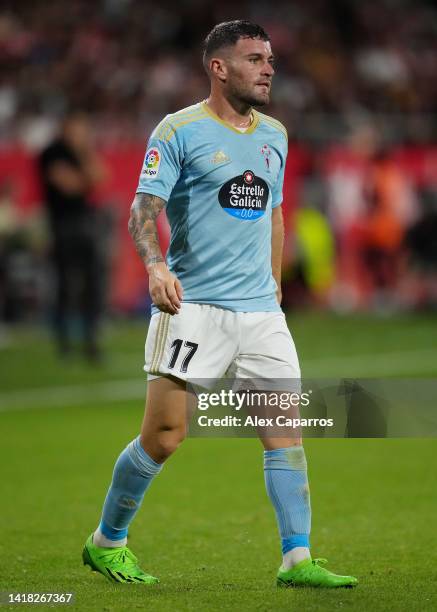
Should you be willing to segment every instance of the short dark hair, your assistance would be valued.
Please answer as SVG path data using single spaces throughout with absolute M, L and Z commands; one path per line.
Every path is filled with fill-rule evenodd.
M 235 45 L 240 38 L 250 38 L 254 39 L 258 38 L 264 41 L 270 41 L 269 36 L 262 27 L 246 20 L 235 20 L 220 23 L 215 26 L 206 37 L 204 41 L 203 61 L 206 69 L 206 60 L 216 51 L 224 47 Z

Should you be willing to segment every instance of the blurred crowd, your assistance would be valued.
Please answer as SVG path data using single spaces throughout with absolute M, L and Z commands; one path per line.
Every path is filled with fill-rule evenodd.
M 289 217 L 285 256 L 285 269 L 289 276 L 285 296 L 289 305 L 316 304 L 330 307 L 341 312 L 368 309 L 384 313 L 415 308 L 435 308 L 437 304 L 437 147 L 429 147 L 405 145 L 396 147 L 386 145 L 374 122 L 368 121 L 355 125 L 344 140 L 319 149 L 294 143 L 290 146 L 284 204 Z
M 437 306 L 437 121 L 433 113 L 437 103 L 437 8 L 432 1 L 394 0 L 304 0 L 263 3 L 252 0 L 209 2 L 198 0 L 150 2 L 146 0 L 59 0 L 52 3 L 40 0 L 3 1 L 0 13 L 0 319 L 24 319 L 29 312 L 42 312 L 50 302 L 60 305 L 59 291 L 53 290 L 56 271 L 65 277 L 70 273 L 59 271 L 60 249 L 51 212 L 42 153 L 58 142 L 65 114 L 79 108 L 89 126 L 88 143 L 73 163 L 86 180 L 90 158 L 100 168 L 98 181 L 88 185 L 83 197 L 92 220 L 78 223 L 98 237 L 101 270 L 111 269 L 109 302 L 114 310 L 144 310 L 145 279 L 126 232 L 126 220 L 148 134 L 163 116 L 208 96 L 208 83 L 201 64 L 201 40 L 216 22 L 243 17 L 261 23 L 271 36 L 276 62 L 273 100 L 267 112 L 284 122 L 291 138 L 284 199 L 287 233 L 284 261 L 286 307 L 311 305 L 345 311 L 364 309 L 388 310 Z M 103 310 L 104 298 L 101 294 L 92 299 L 91 320 Z M 94 261 L 90 284 L 100 275 Z M 163 241 L 168 238 L 167 227 L 161 224 Z M 95 350 L 92 336 L 88 349 Z
M 0 54 L 3 60 L 0 88 L 0 122 L 3 133 L 26 130 L 28 139 L 42 137 L 45 126 L 72 104 L 92 112 L 99 124 L 101 136 L 108 138 L 146 134 L 162 115 L 189 104 L 207 95 L 207 85 L 200 59 L 202 39 L 216 22 L 243 16 L 263 25 L 270 35 L 277 62 L 274 114 L 284 121 L 291 133 L 305 128 L 315 138 L 332 133 L 324 120 L 315 123 L 317 114 L 339 114 L 344 118 L 365 112 L 382 113 L 395 120 L 398 114 L 415 115 L 411 124 L 402 120 L 400 129 L 408 137 L 429 139 L 429 116 L 437 106 L 437 8 L 432 0 L 310 0 L 259 2 L 252 0 L 209 2 L 194 0 L 152 2 L 148 0 L 59 0 L 53 3 L 42 0 L 4 0 L 0 14 Z M 393 123 L 393 131 L 398 133 L 399 123 Z M 304 120 L 311 118 L 310 127 Z

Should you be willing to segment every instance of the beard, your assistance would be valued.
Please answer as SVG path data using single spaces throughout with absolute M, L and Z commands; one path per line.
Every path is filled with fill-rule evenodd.
M 235 81 L 229 84 L 229 93 L 232 98 L 243 105 L 254 106 L 264 106 L 268 104 L 270 100 L 270 91 L 263 93 L 257 93 L 255 89 L 247 86 L 243 86 L 241 80 Z

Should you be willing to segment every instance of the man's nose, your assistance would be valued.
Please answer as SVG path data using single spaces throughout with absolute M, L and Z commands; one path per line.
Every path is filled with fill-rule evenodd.
M 266 62 L 263 69 L 263 74 L 272 77 L 275 73 L 273 66 L 268 62 Z

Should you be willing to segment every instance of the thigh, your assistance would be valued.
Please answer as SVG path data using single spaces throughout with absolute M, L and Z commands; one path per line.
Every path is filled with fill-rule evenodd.
M 296 381 L 295 388 L 300 387 L 300 367 L 295 345 L 287 325 L 283 312 L 257 312 L 255 313 L 239 313 L 242 341 L 239 353 L 232 365 L 233 374 L 236 378 L 269 379 L 283 379 Z
M 163 377 L 149 382 L 148 386 L 145 412 L 141 430 L 141 444 L 144 450 L 156 461 L 161 463 L 174 452 L 186 436 L 188 421 L 188 398 L 184 383 L 175 379 Z
M 144 370 L 153 376 L 172 376 L 180 380 L 218 379 L 222 376 L 238 352 L 238 335 L 232 327 L 236 320 L 235 313 L 209 305 L 183 303 L 180 312 L 174 316 L 160 312 L 153 315 L 150 324 L 145 347 L 145 363 Z
M 301 388 L 300 379 L 301 374 L 297 353 L 293 339 L 287 326 L 285 317 L 282 312 L 266 313 L 241 313 L 242 338 L 244 339 L 240 352 L 232 365 L 233 375 L 238 379 L 250 379 L 253 383 L 253 388 L 275 393 L 300 393 Z M 287 427 L 268 427 L 257 429 L 259 438 L 265 449 L 269 450 L 288 447 L 302 444 L 301 432 Z M 274 408 L 266 408 L 266 416 L 276 416 L 279 412 Z M 299 416 L 299 411 L 297 406 L 288 416 Z
M 186 430 L 188 399 L 185 382 L 165 377 L 160 377 L 155 380 L 149 381 L 147 388 L 147 394 L 144 418 L 141 430 L 142 435 L 147 432 L 151 434 L 161 431 L 169 430 Z

